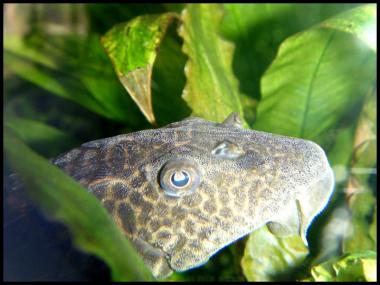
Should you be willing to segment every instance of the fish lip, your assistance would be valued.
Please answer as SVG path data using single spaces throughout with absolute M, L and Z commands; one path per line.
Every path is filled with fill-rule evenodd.
M 308 195 L 300 195 L 296 198 L 301 225 L 299 233 L 305 246 L 308 246 L 308 242 L 306 238 L 307 232 L 309 228 L 313 222 L 323 211 L 327 206 L 334 192 L 335 186 L 335 178 L 334 173 L 322 148 L 316 144 L 323 152 L 324 156 L 324 160 L 325 160 L 323 164 L 325 167 L 323 175 L 308 184 L 308 189 L 307 193 L 303 192 L 303 193 Z M 307 209 L 307 205 L 311 204 L 315 204 L 311 206 L 318 205 L 315 207 L 309 207 L 312 209 Z

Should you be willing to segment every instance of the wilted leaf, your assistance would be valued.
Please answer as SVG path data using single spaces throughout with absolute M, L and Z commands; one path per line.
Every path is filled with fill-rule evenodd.
M 297 235 L 288 237 L 277 237 L 269 232 L 268 228 L 265 226 L 251 233 L 248 240 L 243 258 L 241 262 L 244 274 L 248 281 L 276 281 L 276 275 L 283 277 L 291 273 L 291 269 L 297 266 L 304 260 L 308 253 L 308 250 L 303 243 L 301 237 Z
M 348 34 L 331 29 L 324 29 L 316 27 L 288 38 L 280 47 L 278 54 L 270 67 L 264 75 L 261 82 L 262 98 L 258 106 L 256 123 L 253 128 L 261 130 L 310 139 L 323 145 L 325 141 L 325 132 L 336 126 L 345 115 L 349 114 L 361 101 L 374 82 L 375 78 L 375 55 L 354 37 Z
M 150 280 L 151 276 L 145 267 L 141 258 L 130 243 L 116 226 L 99 201 L 79 184 L 56 167 L 32 151 L 14 135 L 11 130 L 6 129 L 5 136 L 5 150 L 13 168 L 21 177 L 27 187 L 27 192 L 33 200 L 45 213 L 66 225 L 70 231 L 76 245 L 88 252 L 96 255 L 103 259 L 111 268 L 113 279 L 121 281 L 134 280 Z
M 356 36 L 366 43 L 370 48 L 376 51 L 377 27 L 377 21 L 376 4 L 368 4 L 350 10 L 340 14 L 334 18 L 330 19 L 320 25 L 323 27 L 331 28 L 350 33 Z
M 329 261 L 313 267 L 311 271 L 313 279 L 310 281 L 376 281 L 376 252 L 372 251 L 365 251 L 349 255 L 346 255 L 337 261 Z
M 175 12 L 156 15 L 146 15 L 137 17 L 126 23 L 122 23 L 115 26 L 102 37 L 102 43 L 113 63 L 116 72 L 121 82 L 150 123 L 155 124 L 155 118 L 153 113 L 151 93 L 151 84 L 152 70 L 159 46 L 167 28 L 176 16 Z
M 184 39 L 183 51 L 189 58 L 185 68 L 185 72 L 187 81 L 183 94 L 184 99 L 192 109 L 193 115 L 199 116 L 211 120 L 221 122 L 232 112 L 238 112 L 243 119 L 243 114 L 238 87 L 238 83 L 232 71 L 232 67 L 233 45 L 222 39 L 218 32 L 223 10 L 221 6 L 216 4 L 188 4 L 182 12 L 181 16 L 182 24 L 179 30 L 179 34 Z

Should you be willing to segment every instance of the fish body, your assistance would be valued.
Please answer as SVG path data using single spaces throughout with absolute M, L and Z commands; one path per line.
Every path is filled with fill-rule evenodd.
M 86 143 L 54 159 L 53 163 L 78 181 L 99 199 L 117 224 L 141 255 L 155 277 L 165 277 L 176 271 L 184 271 L 201 265 L 222 248 L 266 224 L 274 233 L 284 235 L 299 233 L 307 245 L 306 232 L 313 219 L 326 205 L 333 191 L 334 179 L 330 165 L 322 148 L 310 141 L 251 130 L 243 129 L 238 116 L 234 112 L 221 124 L 193 117 L 157 129 L 145 130 Z

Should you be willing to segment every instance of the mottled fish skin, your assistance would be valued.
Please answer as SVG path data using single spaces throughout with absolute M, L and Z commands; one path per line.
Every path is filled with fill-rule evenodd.
M 273 232 L 280 232 L 284 228 L 291 233 L 298 232 L 306 243 L 306 231 L 312 220 L 326 205 L 333 190 L 334 179 L 324 151 L 316 144 L 309 141 L 256 131 L 242 129 L 238 116 L 233 113 L 222 123 L 216 123 L 197 118 L 189 118 L 158 129 L 145 130 L 90 142 L 59 156 L 53 162 L 85 187 L 99 199 L 142 256 L 155 277 L 166 277 L 174 271 L 184 271 L 204 264 L 213 254 L 234 241 L 268 223 L 272 226 Z M 174 160 L 193 162 L 201 176 L 200 184 L 191 195 L 176 197 L 168 195 L 160 185 L 160 172 L 167 162 Z

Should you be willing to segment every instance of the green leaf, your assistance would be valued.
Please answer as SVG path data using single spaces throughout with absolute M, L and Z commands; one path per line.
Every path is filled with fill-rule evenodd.
M 376 250 L 376 244 L 370 234 L 370 229 L 374 213 L 374 208 L 376 204 L 376 200 L 371 192 L 366 188 L 364 189 L 357 189 L 357 191 L 360 190 L 361 192 L 353 195 L 349 201 L 349 207 L 352 213 L 352 216 L 350 220 L 350 225 L 347 230 L 346 236 L 345 236 L 343 241 L 342 248 L 344 253 L 351 253 L 363 250 Z M 351 191 L 353 190 L 351 187 Z
M 329 261 L 313 267 L 311 270 L 312 277 L 313 277 L 311 281 L 376 281 L 376 269 L 377 265 L 376 258 L 376 252 L 372 251 L 365 251 L 343 256 L 338 261 Z
M 288 237 L 278 237 L 272 234 L 266 226 L 265 226 L 252 233 L 249 237 L 241 263 L 244 274 L 248 281 L 274 281 L 279 279 L 275 276 L 281 276 L 281 279 L 291 274 L 291 269 L 299 265 L 304 260 L 308 253 L 308 249 L 304 245 L 300 236 L 296 235 Z
M 14 117 L 7 117 L 5 121 L 5 125 L 7 126 L 24 141 L 37 151 L 47 157 L 51 157 L 80 144 L 78 140 L 61 130 L 37 121 L 29 119 Z
M 158 15 L 146 15 L 137 17 L 126 23 L 122 23 L 115 26 L 102 37 L 102 43 L 114 65 L 114 68 L 121 82 L 147 119 L 150 123 L 155 124 L 155 118 L 153 112 L 151 94 L 151 82 L 152 70 L 159 46 L 166 30 L 177 14 L 173 13 L 166 13 Z
M 6 154 L 13 168 L 21 177 L 27 187 L 27 192 L 33 200 L 45 213 L 66 225 L 70 231 L 76 245 L 85 251 L 99 256 L 110 266 L 113 280 L 117 281 L 140 280 L 151 280 L 152 278 L 145 267 L 141 258 L 130 243 L 116 226 L 100 202 L 77 182 L 72 179 L 59 169 L 32 151 L 14 135 L 12 131 L 6 128 L 4 138 Z
M 41 50 L 34 48 L 28 44 L 26 42 L 24 39 L 18 36 L 13 36 L 8 34 L 5 38 L 4 47 L 5 51 L 10 52 L 15 55 L 21 56 L 25 59 L 29 60 L 52 69 L 57 69 L 59 68 L 54 59 L 49 57 L 45 54 L 41 52 Z M 11 68 L 13 66 L 8 66 Z
M 376 247 L 376 241 L 371 234 L 373 221 L 376 221 L 376 210 L 375 212 L 376 200 L 374 193 L 375 189 L 371 190 L 370 177 L 376 174 L 377 154 L 376 125 L 376 93 L 372 90 L 367 95 L 364 104 L 358 123 L 355 136 L 355 143 L 356 147 L 352 155 L 351 160 L 349 181 L 346 190 L 346 198 L 352 214 L 350 222 L 350 227 L 343 241 L 343 252 L 354 252 L 362 250 L 374 250 Z
M 35 145 L 38 149 L 31 145 L 34 150 L 43 155 L 48 155 L 47 157 L 55 156 L 67 150 L 72 146 L 77 146 L 81 142 L 87 141 L 91 139 L 103 137 L 112 130 L 103 129 L 98 127 L 102 123 L 103 119 L 95 114 L 70 101 L 54 96 L 36 86 L 16 77 L 7 80 L 4 103 L 4 118 L 5 122 L 13 118 L 21 118 L 38 122 L 62 130 L 76 141 L 72 145 L 70 140 L 62 140 L 52 143 L 48 146 L 47 140 L 45 146 L 40 145 L 40 141 L 44 145 L 45 140 L 41 140 Z M 23 128 L 20 125 L 20 129 L 24 129 L 33 135 L 29 128 Z M 52 156 L 47 154 L 51 152 Z
M 103 115 L 104 112 L 100 104 L 94 100 L 77 80 L 58 73 L 46 67 L 36 64 L 29 60 L 9 52 L 5 50 L 4 58 L 5 64 L 11 68 L 15 73 L 24 79 L 33 83 L 50 92 L 55 95 L 72 100 L 94 112 Z
M 355 184 L 367 186 L 369 177 L 376 174 L 377 152 L 377 139 L 369 139 L 364 141 L 354 149 L 352 156 L 351 167 L 350 169 L 352 178 L 356 180 Z M 357 133 L 361 131 L 365 131 L 357 129 Z
M 349 174 L 349 166 L 351 158 L 352 153 L 354 149 L 353 143 L 355 134 L 355 126 L 349 126 L 347 127 L 337 129 L 333 135 L 335 137 L 333 146 L 329 149 L 328 154 L 328 158 L 334 172 L 335 183 L 347 185 Z
M 377 97 L 376 90 L 374 87 L 367 95 L 365 98 L 363 107 L 361 111 L 356 130 L 354 143 L 355 147 L 355 150 L 352 156 L 351 166 L 356 179 L 361 179 L 361 184 L 365 184 L 368 179 L 368 172 L 366 176 L 359 168 L 370 170 L 371 167 L 373 171 L 377 161 L 376 157 L 377 151 L 376 145 L 377 137 L 377 124 L 376 120 L 377 114 Z M 355 175 L 358 169 L 360 175 Z
M 346 194 L 348 202 L 352 215 L 349 227 L 343 241 L 343 252 L 355 252 L 361 250 L 374 250 L 376 247 L 376 238 L 373 238 L 373 224 L 376 220 L 376 199 L 369 184 L 369 176 L 375 174 L 372 172 L 376 171 L 375 165 L 372 163 L 376 162 L 376 143 L 375 139 L 370 141 L 366 141 L 360 145 L 358 149 L 354 152 L 354 157 L 359 157 L 358 163 L 354 163 L 352 166 L 348 185 L 346 189 Z M 360 151 L 360 155 L 358 155 L 358 151 Z
M 375 205 L 374 211 L 373 213 L 372 222 L 369 229 L 369 234 L 372 239 L 374 242 L 375 248 L 377 248 L 377 205 Z
M 188 4 L 181 14 L 182 25 L 179 30 L 179 34 L 184 39 L 183 51 L 189 58 L 185 68 L 185 72 L 187 81 L 183 94 L 184 99 L 192 109 L 193 115 L 218 122 L 222 121 L 232 112 L 238 112 L 243 119 L 243 112 L 238 89 L 238 83 L 232 71 L 232 67 L 233 45 L 221 38 L 218 31 L 223 11 L 221 5 L 211 4 Z
M 340 14 L 333 18 L 328 20 L 321 24 L 322 27 L 331 28 L 350 33 L 356 36 L 368 45 L 372 49 L 376 52 L 377 26 L 377 21 L 376 4 L 368 4 L 353 9 Z
M 137 108 L 131 99 L 124 95 L 124 91 L 113 71 L 112 66 L 100 43 L 100 39 L 96 34 L 91 34 L 87 37 L 79 37 L 75 35 L 54 36 L 50 35 L 34 35 L 30 38 L 23 39 L 9 36 L 5 37 L 5 64 L 13 71 L 24 79 L 33 83 L 47 90 L 53 94 L 71 100 L 92 111 L 104 117 L 134 126 L 138 123 L 140 114 Z
M 376 161 L 376 95 L 373 89 L 366 96 L 365 101 L 360 114 L 357 124 L 331 131 L 336 133 L 333 147 L 328 152 L 328 157 L 333 169 L 336 183 L 343 183 L 347 185 L 350 174 L 355 176 L 355 179 L 363 181 L 366 186 L 369 175 L 373 174 Z
M 351 113 L 356 114 L 353 109 L 362 102 L 365 95 L 374 82 L 375 78 L 375 57 L 373 53 L 349 34 L 333 30 L 316 27 L 288 38 L 280 47 L 277 57 L 264 75 L 261 82 L 262 98 L 258 106 L 257 117 L 254 128 L 290 136 L 300 137 L 312 140 L 324 145 L 326 138 L 326 131 L 336 127 L 343 117 Z

